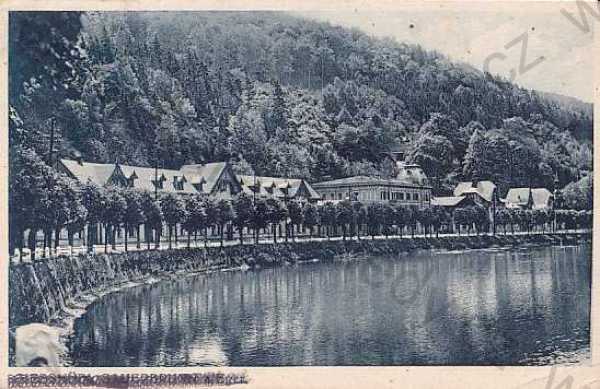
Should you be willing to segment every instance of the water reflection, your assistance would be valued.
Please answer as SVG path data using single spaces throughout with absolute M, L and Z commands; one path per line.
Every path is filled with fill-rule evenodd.
M 405 365 L 476 364 L 543 364 L 581 358 L 589 349 L 590 270 L 591 248 L 582 246 L 535 248 L 524 250 L 482 250 L 446 253 L 418 252 L 398 258 L 377 258 L 353 263 L 317 263 L 251 272 L 227 272 L 189 277 L 176 281 L 138 287 L 107 297 L 96 303 L 78 320 L 70 346 L 73 364 L 97 366 L 172 366 L 217 365 L 252 366 L 281 365 Z

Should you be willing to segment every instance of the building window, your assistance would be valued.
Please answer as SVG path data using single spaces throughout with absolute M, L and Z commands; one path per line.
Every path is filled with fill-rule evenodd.
M 342 200 L 342 193 L 338 193 L 338 200 Z
M 404 197 L 404 192 L 400 192 L 399 195 L 399 200 L 402 200 L 403 202 L 405 195 Z
M 413 196 L 413 200 L 417 201 L 419 198 L 419 197 L 418 193 L 414 193 Z

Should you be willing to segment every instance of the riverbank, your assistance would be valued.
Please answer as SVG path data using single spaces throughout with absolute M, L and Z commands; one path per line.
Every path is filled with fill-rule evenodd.
M 380 239 L 367 239 L 342 241 L 302 242 L 237 246 L 228 246 L 221 248 L 199 248 L 164 251 L 152 251 L 61 257 L 36 262 L 10 265 L 10 292 L 9 302 L 10 324 L 11 329 L 33 322 L 45 323 L 59 330 L 64 345 L 72 332 L 75 319 L 85 313 L 89 305 L 106 295 L 128 288 L 197 274 L 246 268 L 255 269 L 302 262 L 348 260 L 360 257 L 406 253 L 417 250 L 452 250 L 481 249 L 497 247 L 522 247 L 546 245 L 573 245 L 591 241 L 591 233 L 554 233 L 556 234 L 459 236 Z M 11 362 L 14 356 L 14 340 L 11 335 Z M 62 358 L 68 365 L 68 359 Z
M 83 308 L 98 296 L 129 286 L 179 276 L 186 274 L 244 267 L 253 268 L 276 266 L 281 264 L 315 260 L 329 261 L 348 255 L 373 255 L 396 254 L 421 249 L 433 249 L 456 250 L 508 246 L 551 244 L 571 245 L 591 240 L 591 233 L 552 233 L 554 234 L 460 236 L 381 239 L 368 239 L 340 241 L 299 242 L 205 248 L 182 249 L 167 251 L 144 251 L 114 254 L 84 255 L 73 257 L 62 257 L 10 266 L 9 280 L 10 284 L 9 309 L 10 326 L 14 327 L 33 322 L 48 323 L 59 318 L 60 314 L 76 308 Z

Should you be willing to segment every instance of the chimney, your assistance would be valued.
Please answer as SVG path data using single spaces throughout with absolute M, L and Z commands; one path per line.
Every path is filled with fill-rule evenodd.
M 81 153 L 77 152 L 76 152 L 73 157 L 76 162 L 81 166 L 83 165 L 83 162 Z

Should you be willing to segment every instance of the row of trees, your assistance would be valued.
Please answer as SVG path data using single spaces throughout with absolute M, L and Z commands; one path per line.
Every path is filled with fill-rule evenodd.
M 80 185 L 76 182 L 47 168 L 43 163 L 39 161 L 43 179 L 51 190 L 41 191 L 39 187 L 28 193 L 28 200 L 18 220 L 12 220 L 13 249 L 24 247 L 24 234 L 28 231 L 28 246 L 34 253 L 39 231 L 43 233 L 44 247 L 59 247 L 61 231 L 66 230 L 69 245 L 73 245 L 75 235 L 82 237 L 85 230 L 88 249 L 98 244 L 116 246 L 117 236 L 124 232 L 124 246 L 127 251 L 130 237 L 135 236 L 137 249 L 141 248 L 143 226 L 147 249 L 159 246 L 163 229 L 167 230 L 169 249 L 174 241 L 179 243 L 181 234 L 187 238 L 188 246 L 201 235 L 205 243 L 209 240 L 209 230 L 223 244 L 225 239 L 232 239 L 235 231 L 243 245 L 245 233 L 251 233 L 256 244 L 261 233 L 272 233 L 273 242 L 283 235 L 286 241 L 295 239 L 295 232 L 308 230 L 309 238 L 316 232 L 321 236 L 354 236 L 359 239 L 363 236 L 416 234 L 437 235 L 441 232 L 473 233 L 489 233 L 492 221 L 504 231 L 545 231 L 549 228 L 573 228 L 591 227 L 591 211 L 559 211 L 498 209 L 493 219 L 485 207 L 471 206 L 452 210 L 436 206 L 424 208 L 408 207 L 394 202 L 363 204 L 359 202 L 344 201 L 337 203 L 313 204 L 259 197 L 255 198 L 243 193 L 230 200 L 219 199 L 198 195 L 181 196 L 174 193 L 155 193 L 138 189 L 112 187 L 104 188 L 88 183 Z
M 562 229 L 592 228 L 592 211 L 560 210 L 535 210 L 507 209 L 503 208 L 496 211 L 495 218 L 496 227 L 501 228 L 506 235 L 508 229 L 514 234 L 516 226 L 520 231 L 531 232 L 535 231 L 542 232 L 546 232 L 549 227 L 553 230 Z

